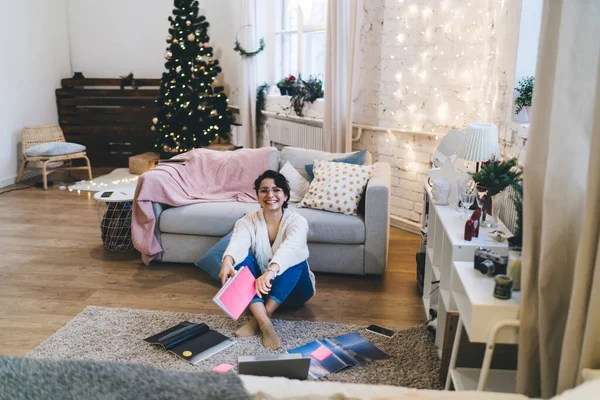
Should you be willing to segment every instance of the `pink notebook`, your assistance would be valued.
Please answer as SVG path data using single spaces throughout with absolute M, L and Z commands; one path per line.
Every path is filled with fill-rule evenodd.
M 226 282 L 213 299 L 213 301 L 227 313 L 233 320 L 237 320 L 247 307 L 256 293 L 255 286 L 255 279 L 248 267 L 243 267 L 237 271 L 235 275 Z

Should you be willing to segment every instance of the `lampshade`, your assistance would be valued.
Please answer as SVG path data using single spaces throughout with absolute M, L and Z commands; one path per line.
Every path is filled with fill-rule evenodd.
M 465 132 L 465 136 L 462 145 L 457 154 L 458 157 L 468 161 L 480 162 L 489 161 L 493 156 L 496 160 L 500 158 L 500 154 L 498 137 L 498 133 L 496 125 L 488 123 L 469 123 Z

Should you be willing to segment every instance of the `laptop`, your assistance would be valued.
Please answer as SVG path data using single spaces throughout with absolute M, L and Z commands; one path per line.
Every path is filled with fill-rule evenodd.
M 242 356 L 238 357 L 238 374 L 249 375 L 275 377 L 285 377 L 290 379 L 307 380 L 311 361 L 310 357 L 303 357 L 300 353 L 295 354 L 282 354 L 272 355 L 250 356 Z

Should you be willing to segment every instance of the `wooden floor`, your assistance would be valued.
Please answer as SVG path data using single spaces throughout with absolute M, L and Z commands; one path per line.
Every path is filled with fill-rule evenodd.
M 25 355 L 71 319 L 88 305 L 216 314 L 221 313 L 211 300 L 217 290 L 216 284 L 198 268 L 183 264 L 158 264 L 147 267 L 142 264 L 138 253 L 107 253 L 102 246 L 96 206 L 91 193 L 62 191 L 56 185 L 45 191 L 36 187 L 0 195 L 0 355 Z M 317 294 L 303 309 L 276 314 L 278 318 L 365 324 L 374 323 L 394 328 L 404 328 L 425 322 L 425 316 L 421 299 L 416 290 L 415 255 L 419 247 L 419 236 L 392 227 L 388 268 L 384 277 L 367 277 L 326 274 L 317 274 Z M 73 183 L 71 179 L 57 173 L 51 179 Z M 94 170 L 95 177 L 107 170 Z M 0 188 L 1 192 L 17 186 Z

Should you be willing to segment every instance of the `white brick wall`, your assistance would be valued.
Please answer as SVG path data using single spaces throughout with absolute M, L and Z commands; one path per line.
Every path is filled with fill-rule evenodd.
M 522 156 L 525 141 L 518 136 L 511 121 L 512 97 L 520 12 L 520 1 L 502 2 L 495 0 L 472 0 L 468 3 L 456 0 L 370 0 L 364 2 L 365 17 L 361 31 L 361 56 L 358 93 L 353 103 L 355 123 L 390 128 L 445 133 L 456 127 L 464 128 L 468 122 L 492 122 L 498 125 L 504 156 Z M 393 134 L 385 132 L 363 131 L 360 141 L 353 143 L 354 150 L 369 149 L 375 161 L 388 162 L 392 168 L 391 214 L 415 222 L 420 222 L 423 185 L 427 178 L 425 171 L 430 168 L 431 157 L 438 143 L 435 137 L 415 135 L 407 133 Z M 268 97 L 267 111 L 280 112 L 289 105 L 289 98 Z M 305 108 L 305 114 L 309 117 L 322 118 L 323 104 L 316 103 Z
M 468 122 L 484 121 L 496 123 L 499 128 L 503 152 L 506 156 L 523 155 L 524 141 L 512 132 L 511 122 L 512 98 L 520 12 L 520 2 L 499 2 L 492 0 L 472 0 L 468 3 L 449 0 L 422 0 L 417 2 L 398 0 L 372 0 L 365 3 L 366 16 L 361 33 L 361 83 L 358 96 L 354 103 L 354 122 L 390 128 L 438 132 L 442 135 L 455 127 L 464 128 Z M 368 148 L 376 160 L 389 162 L 392 167 L 392 214 L 419 223 L 422 210 L 423 185 L 427 178 L 423 172 L 430 168 L 431 157 L 439 142 L 434 137 L 366 131 L 353 147 L 357 149 Z M 412 162 L 413 170 L 404 170 L 405 166 Z

